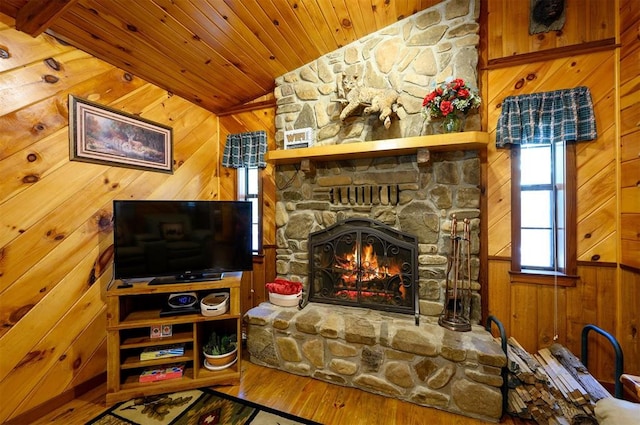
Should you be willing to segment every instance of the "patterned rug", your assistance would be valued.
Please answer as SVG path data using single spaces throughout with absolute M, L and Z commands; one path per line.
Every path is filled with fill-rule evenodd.
M 300 424 L 311 425 L 320 425 L 319 423 L 311 421 L 254 403 L 205 388 L 135 399 L 118 404 L 87 423 L 87 425 L 220 425 L 296 425 Z

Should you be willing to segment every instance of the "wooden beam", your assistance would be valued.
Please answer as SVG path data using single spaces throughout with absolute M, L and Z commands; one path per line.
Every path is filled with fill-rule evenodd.
M 315 163 L 314 163 L 308 159 L 302 159 L 300 163 L 300 170 L 304 172 L 305 174 L 310 175 L 314 175 L 315 173 Z
M 510 56 L 489 60 L 483 70 L 497 69 L 514 66 L 529 64 L 536 62 L 546 61 L 550 61 L 555 59 L 584 54 L 594 53 L 602 51 L 608 51 L 620 47 L 616 42 L 614 37 L 607 39 L 583 43 L 576 45 L 566 46 Z
M 217 114 L 219 117 L 231 115 L 244 112 L 249 112 L 255 110 L 268 108 L 272 107 L 276 107 L 276 98 L 268 100 L 257 102 L 243 104 L 226 110 Z
M 23 7 L 19 9 L 16 18 L 16 29 L 35 37 L 39 35 L 52 25 L 52 23 L 68 9 L 75 4 L 78 0 L 51 0 L 44 2 L 40 0 L 29 0 Z

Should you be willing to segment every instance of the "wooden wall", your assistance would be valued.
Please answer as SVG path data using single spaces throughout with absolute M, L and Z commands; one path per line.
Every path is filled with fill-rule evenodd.
M 619 93 L 620 117 L 620 225 L 621 233 L 620 262 L 624 267 L 620 273 L 620 303 L 618 327 L 618 337 L 623 345 L 626 366 L 625 370 L 629 373 L 639 374 L 640 368 L 640 235 L 640 38 L 640 8 L 635 0 L 620 0 L 620 69 L 619 73 L 620 85 Z
M 487 131 L 495 142 L 495 127 L 500 111 L 500 103 L 506 96 L 575 87 L 582 85 L 589 87 L 593 97 L 598 133 L 597 140 L 577 144 L 577 160 L 578 272 L 580 279 L 575 287 L 559 287 L 511 283 L 509 274 L 511 249 L 510 226 L 510 157 L 508 149 L 497 149 L 491 142 L 487 154 L 486 193 L 488 228 L 488 311 L 504 323 L 508 335 L 516 337 L 530 352 L 552 344 L 554 337 L 576 354 L 580 354 L 580 332 L 585 324 L 595 324 L 615 335 L 622 345 L 625 356 L 625 370 L 629 373 L 640 373 L 640 339 L 637 334 L 640 293 L 636 271 L 621 271 L 619 265 L 621 236 L 619 215 L 620 191 L 620 129 L 626 126 L 620 121 L 618 111 L 618 74 L 622 68 L 615 45 L 617 2 L 612 0 L 566 0 L 567 20 L 562 32 L 528 35 L 528 1 L 518 1 L 519 8 L 510 0 L 488 0 L 484 3 L 487 13 L 485 70 L 482 75 L 486 104 Z M 613 382 L 613 351 L 605 340 L 592 335 L 590 339 L 590 369 L 600 380 Z M 627 0 L 621 2 L 621 21 L 636 21 L 625 25 L 637 31 L 638 13 Z M 638 70 L 635 64 L 630 72 L 621 71 L 630 86 L 638 87 Z M 636 89 L 629 97 L 638 98 Z M 639 115 L 634 109 L 635 122 Z
M 0 392 L 0 423 L 51 399 L 104 372 L 106 367 L 104 291 L 112 275 L 112 199 L 221 199 L 228 196 L 219 176 L 218 163 L 218 118 L 211 113 L 138 78 L 45 35 L 34 38 L 16 31 L 12 20 L 0 14 L 0 47 L 10 53 L 9 58 L 0 59 Z M 69 161 L 68 97 L 69 93 L 173 127 L 174 175 Z M 52 58 L 61 65 L 59 72 L 45 64 L 46 58 Z
M 217 117 L 150 84 L 57 41 L 46 35 L 33 38 L 13 30 L 13 21 L 0 14 L 0 46 L 10 52 L 9 59 L 0 59 L 0 357 L 0 422 L 28 410 L 106 371 L 104 291 L 111 277 L 111 203 L 114 198 L 207 199 L 231 199 L 235 197 L 235 173 L 218 167 L 218 157 L 228 133 L 266 129 L 273 149 L 274 107 Z M 638 11 L 632 0 L 567 0 L 567 23 L 561 32 L 528 35 L 528 0 L 481 0 L 485 19 L 482 29 L 482 82 L 485 127 L 494 139 L 500 100 L 509 95 L 588 85 L 594 94 L 599 139 L 578 146 L 579 283 L 576 287 L 556 289 L 548 286 L 511 284 L 509 280 L 510 232 L 510 160 L 508 152 L 489 147 L 485 166 L 488 231 L 488 309 L 504 323 L 508 332 L 532 351 L 551 342 L 557 327 L 559 340 L 579 354 L 578 334 L 585 323 L 595 323 L 616 334 L 625 352 L 626 372 L 640 374 L 638 315 L 640 304 L 640 279 L 636 269 L 619 269 L 621 237 L 638 238 L 620 223 L 628 213 L 636 214 L 635 204 L 620 213 L 621 193 L 627 187 L 620 177 L 621 162 L 619 145 L 637 140 L 638 102 L 637 39 Z M 71 93 L 168 125 L 174 128 L 174 175 L 69 161 L 67 95 Z M 264 256 L 260 257 L 243 298 L 243 307 L 264 301 L 264 283 L 275 276 L 275 183 L 271 166 L 263 172 Z M 580 54 L 538 55 L 517 63 L 519 57 L 616 37 L 617 2 L 621 11 L 621 55 L 612 48 Z M 609 381 L 612 358 L 605 343 L 596 340 L 591 358 L 596 376 Z M 43 61 L 50 56 L 62 65 L 60 72 L 51 69 Z M 42 76 L 50 74 L 59 79 L 49 85 Z
M 565 0 L 565 23 L 561 30 L 529 35 L 529 22 L 530 0 L 483 0 L 484 10 L 488 11 L 488 24 L 489 36 L 486 41 L 488 49 L 486 59 L 491 60 L 501 59 L 516 55 L 547 51 L 557 48 L 568 47 L 591 42 L 599 42 L 616 36 L 615 16 L 617 12 L 615 8 L 616 0 Z
M 621 2 L 620 43 L 620 102 L 621 174 L 620 186 L 621 194 L 621 263 L 640 270 L 640 40 L 637 36 L 640 32 L 640 8 L 636 0 L 625 0 Z

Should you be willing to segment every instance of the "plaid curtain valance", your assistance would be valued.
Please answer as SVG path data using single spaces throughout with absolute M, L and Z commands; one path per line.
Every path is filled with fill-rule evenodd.
M 577 88 L 507 97 L 502 103 L 502 110 L 496 127 L 496 147 L 502 147 L 509 144 L 549 144 L 553 142 L 568 141 L 585 141 L 597 138 L 595 119 L 590 91 L 587 87 L 582 86 Z
M 226 143 L 223 154 L 222 165 L 229 168 L 254 167 L 265 168 L 266 164 L 264 157 L 267 150 L 267 138 L 266 131 L 256 131 L 250 132 L 231 134 L 227 135 Z

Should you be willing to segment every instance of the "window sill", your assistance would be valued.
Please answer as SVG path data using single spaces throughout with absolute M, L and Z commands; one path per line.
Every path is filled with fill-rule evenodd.
M 560 273 L 541 271 L 538 270 L 534 271 L 509 271 L 511 284 L 518 283 L 525 284 L 548 285 L 552 286 L 575 287 L 580 277 L 575 275 L 568 275 Z

